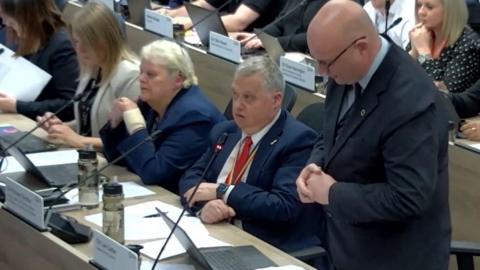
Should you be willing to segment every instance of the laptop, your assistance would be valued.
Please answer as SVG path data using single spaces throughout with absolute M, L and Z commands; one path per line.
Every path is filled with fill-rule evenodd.
M 61 187 L 77 182 L 77 178 L 78 166 L 76 163 L 56 165 L 43 166 L 39 167 L 35 166 L 31 160 L 27 156 L 24 152 L 15 146 L 14 146 L 7 150 L 8 154 L 15 158 L 25 170 L 27 174 L 29 174 L 33 176 L 37 179 L 52 187 Z M 12 174 L 18 175 L 18 173 L 12 173 Z M 1 141 L 0 144 L 4 144 Z
M 132 23 L 139 26 L 144 27 L 145 18 L 144 20 L 145 9 L 152 9 L 152 5 L 151 0 L 132 0 L 128 2 L 128 7 L 130 15 L 129 20 Z
M 209 40 L 211 31 L 229 37 L 228 33 L 219 14 L 216 10 L 212 11 L 192 4 L 185 1 L 184 5 L 195 29 L 199 38 L 201 42 L 204 47 L 209 48 Z M 261 49 L 247 49 L 241 45 L 241 55 L 252 55 L 261 53 L 264 51 Z
M 57 146 L 46 141 L 34 135 L 29 134 L 19 142 L 15 145 L 25 153 L 33 153 L 49 151 L 56 150 Z M 19 139 L 27 133 L 27 132 L 16 131 L 16 132 L 9 134 L 8 135 L 4 134 L 0 136 L 0 140 L 4 142 L 3 146 L 7 147 L 15 143 Z
M 284 55 L 285 55 L 285 51 L 276 37 L 274 37 L 259 29 L 254 29 L 255 34 L 260 40 L 267 53 L 271 59 L 273 61 L 278 64 L 280 63 L 280 57 Z
M 253 246 L 222 247 L 208 248 L 197 248 L 186 232 L 179 226 L 177 226 L 174 232 L 175 236 L 191 257 L 205 269 L 210 270 L 245 270 L 263 268 L 277 265 L 274 263 Z M 170 229 L 173 229 L 175 223 L 163 212 L 156 208 L 159 215 L 163 218 Z

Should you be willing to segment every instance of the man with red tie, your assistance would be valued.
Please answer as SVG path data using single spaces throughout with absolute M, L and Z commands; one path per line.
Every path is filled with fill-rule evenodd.
M 286 111 L 281 108 L 284 85 L 282 76 L 277 66 L 268 57 L 252 57 L 240 64 L 235 74 L 232 85 L 233 97 L 233 121 L 219 123 L 212 130 L 210 134 L 211 145 L 206 152 L 185 174 L 179 185 L 184 204 L 192 194 L 195 185 L 198 181 L 203 180 L 189 206 L 205 223 L 231 222 L 248 232 L 267 242 L 286 251 L 293 251 L 320 244 L 319 236 L 322 218 L 307 205 L 302 205 L 296 193 L 295 179 L 305 163 L 317 135 L 314 131 L 297 121 Z M 200 178 L 213 154 L 216 143 L 223 136 L 227 136 L 222 149 L 206 173 L 205 179 Z

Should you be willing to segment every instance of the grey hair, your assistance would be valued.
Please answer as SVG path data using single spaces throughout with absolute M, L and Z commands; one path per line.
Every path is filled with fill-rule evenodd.
M 235 76 L 246 77 L 259 73 L 263 74 L 264 80 L 264 85 L 267 90 L 274 91 L 278 91 L 283 93 L 285 88 L 285 82 L 281 73 L 278 67 L 269 57 L 265 56 L 256 56 L 248 58 L 239 65 L 236 70 Z
M 183 48 L 178 44 L 172 41 L 166 40 L 156 40 L 143 47 L 141 51 L 141 58 L 151 61 L 155 64 L 164 66 L 172 74 L 178 72 L 185 77 L 183 84 L 184 89 L 193 85 L 198 85 L 198 80 L 195 74 L 193 64 L 189 55 L 184 48 Z

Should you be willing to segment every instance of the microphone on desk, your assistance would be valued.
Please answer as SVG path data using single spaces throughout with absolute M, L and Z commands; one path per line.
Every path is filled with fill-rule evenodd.
M 212 164 L 215 159 L 223 148 L 224 145 L 228 137 L 228 133 L 223 133 L 217 141 L 214 146 L 213 153 L 209 160 L 198 181 L 195 186 L 193 191 L 182 210 L 178 218 L 165 241 L 158 254 L 155 260 L 151 269 L 154 270 L 159 260 L 165 249 L 167 244 L 172 236 L 180 221 L 186 211 L 188 206 L 193 198 L 203 180 L 205 176 Z
M 116 158 L 99 169 L 98 169 L 96 173 L 89 175 L 84 181 L 91 179 L 91 178 L 99 176 L 100 173 L 112 165 L 116 164 L 119 161 L 124 158 L 128 155 L 146 142 L 153 141 L 161 134 L 162 130 L 157 130 L 149 136 L 136 144 L 120 155 Z M 52 201 L 52 203 L 47 210 L 45 214 L 45 224 L 48 225 L 52 214 L 52 208 L 64 195 L 72 190 L 78 186 L 77 182 L 71 184 L 66 186 L 64 190 L 56 197 Z M 57 190 L 61 190 L 61 188 L 58 188 L 53 191 L 54 192 Z
M 32 133 L 48 121 L 63 111 L 70 106 L 75 102 L 81 99 L 86 93 L 87 92 L 83 92 L 76 95 L 65 104 L 56 111 L 42 121 L 36 124 L 34 128 L 33 128 L 21 136 L 16 140 L 12 143 L 6 147 L 1 147 L 0 145 L 0 154 L 4 155 L 0 155 L 0 168 L 2 167 L 3 163 L 3 159 L 1 156 L 6 157 L 6 154 L 9 149 L 15 146 L 29 135 Z
M 268 26 L 274 25 L 278 23 L 299 9 L 299 8 L 304 6 L 307 5 L 310 0 L 302 0 L 298 5 L 291 9 L 286 12 L 280 16 L 275 19 L 275 20 L 266 26 L 261 28 L 260 30 L 262 30 Z M 245 43 L 255 38 L 256 36 L 256 34 L 252 35 L 252 36 L 245 40 L 241 40 L 241 42 Z

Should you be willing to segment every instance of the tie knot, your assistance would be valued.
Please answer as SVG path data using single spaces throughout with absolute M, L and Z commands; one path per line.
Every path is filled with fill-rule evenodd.
M 250 147 L 253 143 L 252 138 L 251 140 L 251 136 L 246 136 L 244 140 L 244 146 L 246 147 Z

